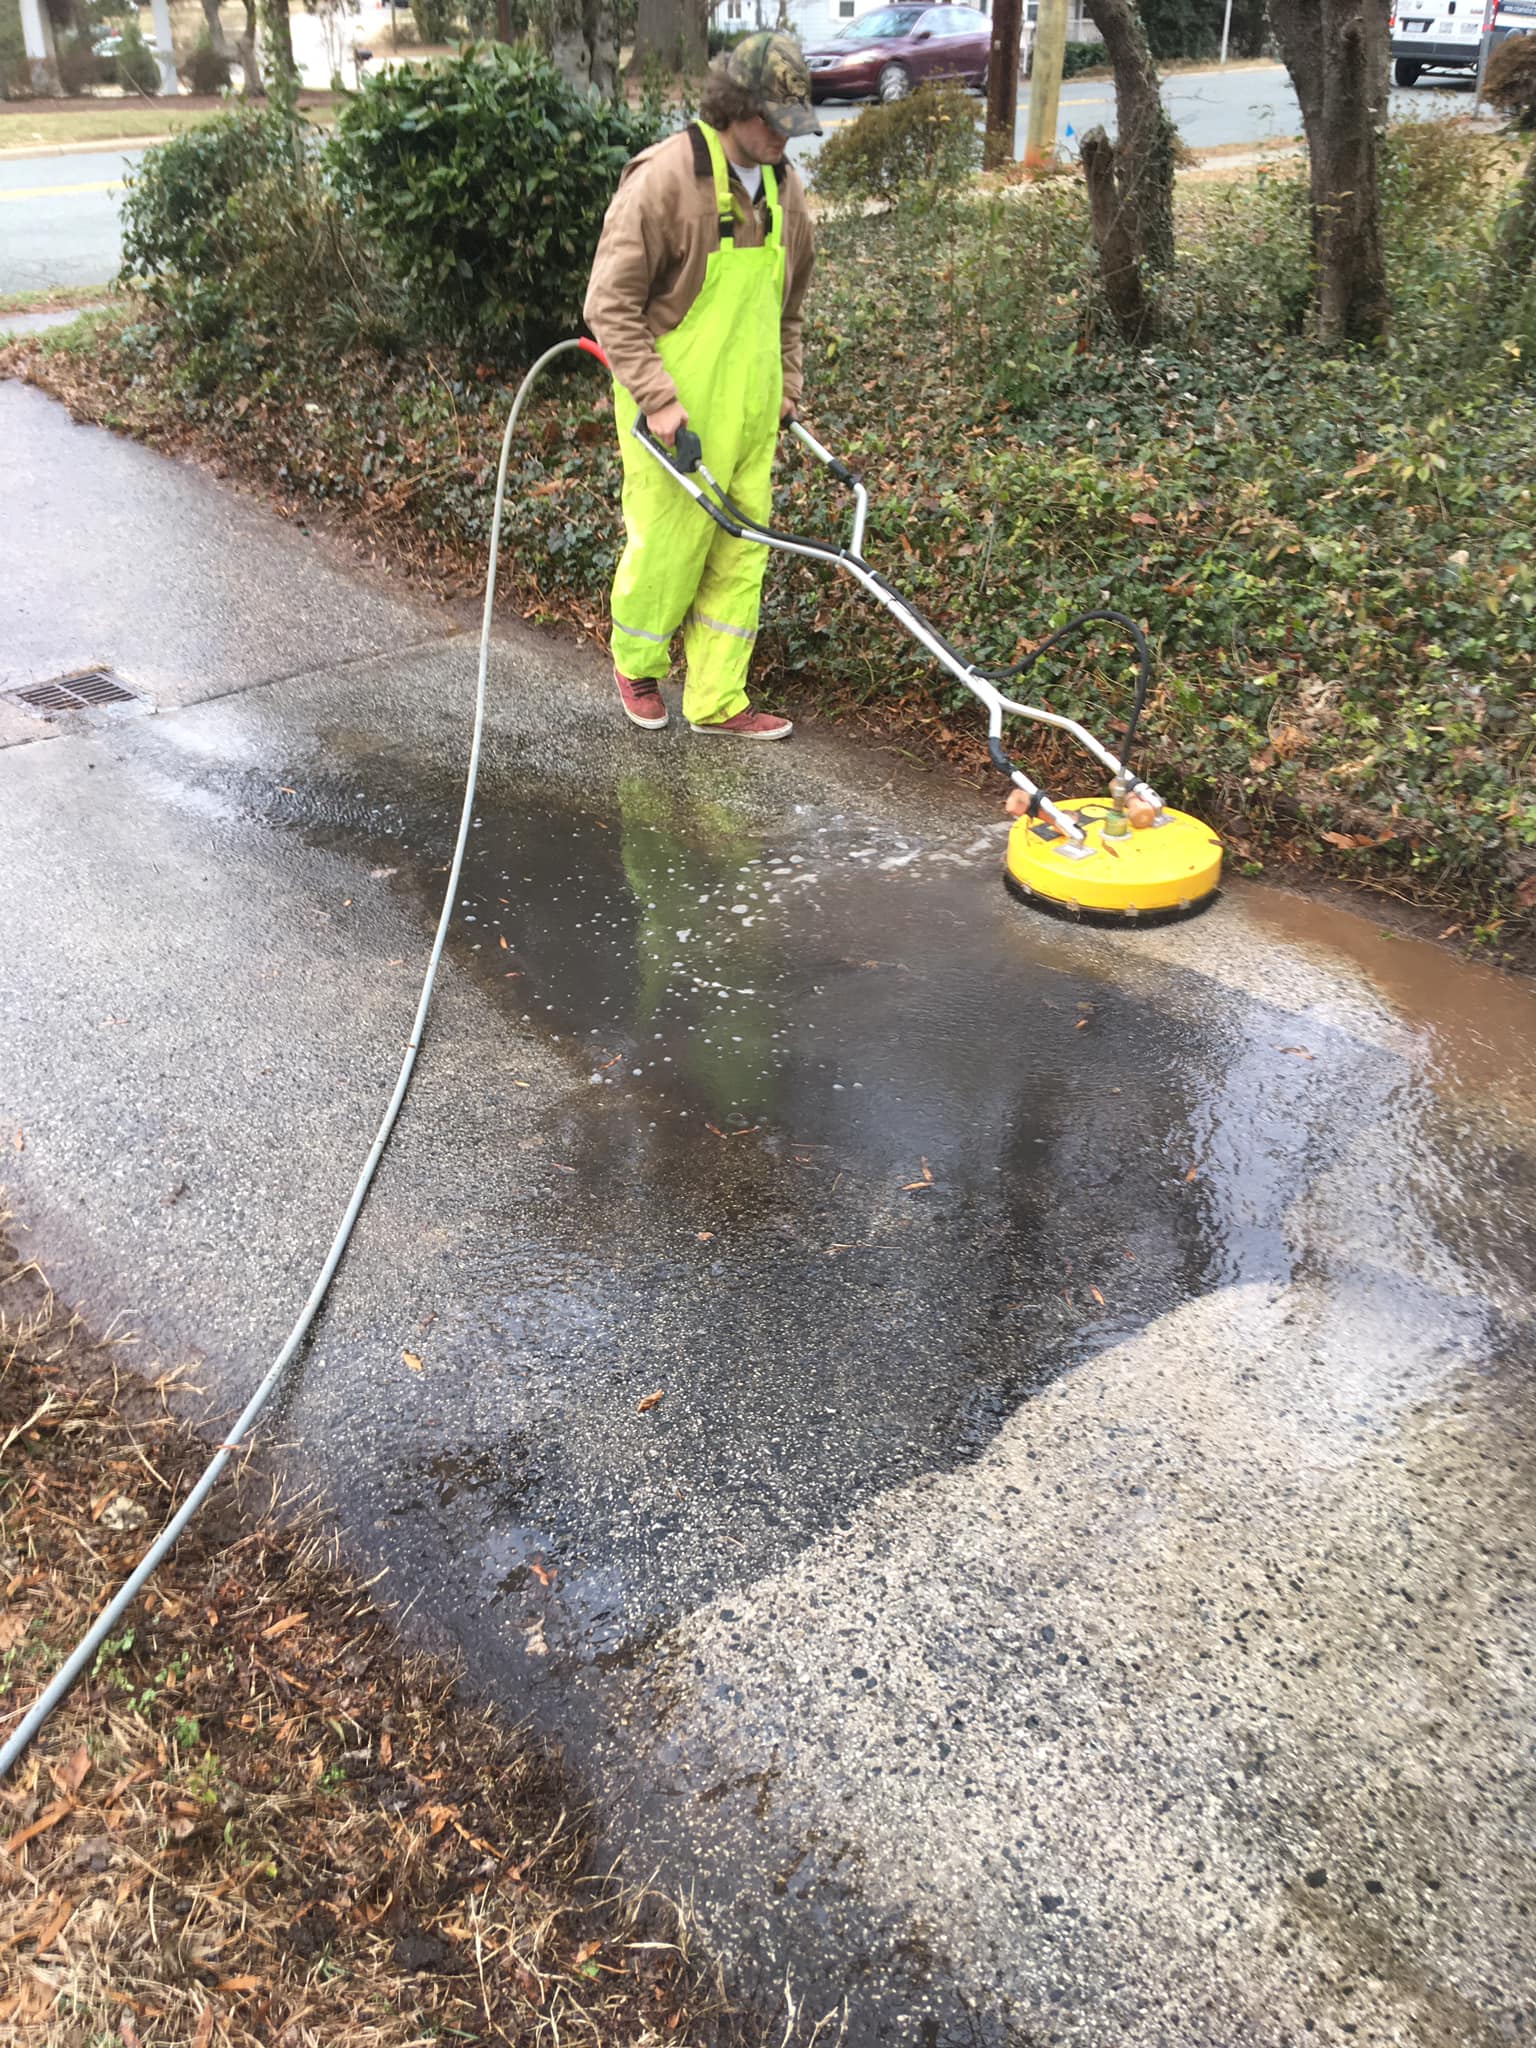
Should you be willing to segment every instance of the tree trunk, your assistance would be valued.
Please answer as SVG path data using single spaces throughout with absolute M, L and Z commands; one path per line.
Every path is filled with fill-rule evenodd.
M 291 80 L 296 79 L 297 69 L 293 51 L 289 5 L 289 0 L 260 0 L 260 12 L 266 35 L 270 68 L 273 74 Z
M 1094 237 L 1099 254 L 1101 276 L 1110 311 L 1125 342 L 1140 347 L 1152 334 L 1153 310 L 1146 293 L 1132 226 L 1134 217 L 1117 180 L 1117 152 L 1100 125 L 1082 137 L 1081 158 L 1090 199 Z
M 550 57 L 562 74 L 578 87 L 593 86 L 604 99 L 612 97 L 618 84 L 618 36 L 614 12 L 609 0 L 578 0 L 578 4 L 564 9 L 557 15 L 551 38 Z
M 1103 37 L 1115 76 L 1117 131 L 1113 175 L 1121 203 L 1130 213 L 1133 245 L 1142 263 L 1154 270 L 1167 271 L 1174 262 L 1173 208 L 1175 128 L 1161 102 L 1158 74 L 1140 17 L 1130 0 L 1086 0 L 1088 13 Z
M 1018 110 L 1018 85 L 1024 0 L 993 0 L 990 54 L 987 86 L 988 98 L 983 161 L 985 169 L 992 170 L 1014 161 Z
M 266 95 L 257 52 L 257 0 L 244 0 L 245 18 L 244 30 L 237 38 L 237 50 L 243 78 L 242 97 L 263 99 Z
M 1309 154 L 1313 241 L 1318 270 L 1319 331 L 1326 341 L 1373 342 L 1385 336 L 1390 311 L 1381 234 L 1378 183 L 1379 138 L 1387 103 L 1389 47 L 1387 0 L 1271 0 L 1271 21 L 1301 106 Z
M 709 0 L 639 0 L 631 72 L 641 73 L 649 61 L 658 64 L 670 79 L 701 75 L 708 63 L 707 29 Z
M 234 55 L 223 27 L 220 15 L 219 0 L 201 0 L 211 45 L 216 55 L 227 60 Z

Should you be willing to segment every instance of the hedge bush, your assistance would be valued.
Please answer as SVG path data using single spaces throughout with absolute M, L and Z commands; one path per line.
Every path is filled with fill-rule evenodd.
M 126 89 L 148 96 L 157 96 L 161 89 L 160 65 L 157 56 L 144 37 L 136 19 L 130 16 L 123 27 L 116 57 L 116 67 L 119 80 Z
M 861 205 L 870 200 L 891 204 L 918 187 L 929 193 L 959 189 L 980 165 L 979 106 L 962 87 L 926 85 L 904 100 L 867 107 L 854 121 L 833 131 L 814 161 L 812 175 L 817 196 L 835 204 Z
M 547 59 L 526 50 L 495 45 L 428 68 L 403 67 L 370 79 L 342 109 L 327 159 L 336 186 L 429 328 L 496 358 L 506 358 L 572 329 L 578 318 L 602 219 L 626 161 L 657 135 L 653 119 L 619 104 L 604 104 L 569 84 Z
M 247 253 L 241 227 L 231 205 L 239 193 L 268 172 L 293 164 L 294 131 L 276 111 L 231 110 L 145 151 L 137 170 L 129 173 L 122 211 L 122 272 L 125 277 L 198 279 L 222 276 L 235 268 Z
M 227 90 L 231 81 L 231 64 L 229 59 L 216 51 L 206 28 L 183 59 L 179 67 L 181 76 L 191 92 L 199 94 L 216 94 Z
M 1063 79 L 1069 79 L 1093 69 L 1108 67 L 1108 53 L 1102 41 L 1088 41 L 1068 42 L 1064 47 Z

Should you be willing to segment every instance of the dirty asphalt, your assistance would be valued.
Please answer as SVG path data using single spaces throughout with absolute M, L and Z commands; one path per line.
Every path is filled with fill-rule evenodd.
M 622 725 L 597 652 L 508 628 L 496 642 L 485 767 L 462 897 L 417 1082 L 339 1281 L 270 1431 L 293 1480 L 316 1486 L 423 1633 L 462 1650 L 472 1682 L 559 1736 L 634 1871 L 690 1895 L 736 1986 L 772 2008 L 787 1974 L 810 2015 L 847 1998 L 854 2043 L 1494 2044 L 1531 2029 L 1533 1079 L 1531 993 L 1347 915 L 1238 887 L 1206 918 L 1158 932 L 1102 935 L 1031 918 L 1000 889 L 997 807 L 882 751 L 813 729 L 786 748 L 738 749 Z M 212 1411 L 232 1413 L 285 1333 L 329 1238 L 394 1077 L 452 844 L 474 673 L 474 636 L 203 473 L 72 423 L 39 393 L 0 384 L 0 519 L 8 587 L 0 691 L 108 662 L 155 707 L 47 724 L 0 695 L 6 944 L 0 957 L 0 1125 L 12 1198 L 57 1283 L 132 1329 L 142 1363 L 189 1358 Z

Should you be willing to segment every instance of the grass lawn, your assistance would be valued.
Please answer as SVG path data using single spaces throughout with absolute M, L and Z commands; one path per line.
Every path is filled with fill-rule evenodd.
M 88 107 L 76 102 L 57 110 L 46 101 L 0 102 L 0 152 L 11 150 L 26 151 L 119 141 L 155 139 L 202 125 L 222 110 L 218 100 L 141 101 L 124 99 L 119 101 L 103 101 Z M 304 94 L 301 104 L 310 120 L 322 126 L 329 122 L 329 94 Z

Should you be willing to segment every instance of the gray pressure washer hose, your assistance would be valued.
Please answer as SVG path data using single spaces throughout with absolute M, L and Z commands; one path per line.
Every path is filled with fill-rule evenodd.
M 472 816 L 481 751 L 491 630 L 507 469 L 514 430 L 529 391 L 543 370 L 560 355 L 579 348 L 595 354 L 591 344 L 568 339 L 547 350 L 530 368 L 515 396 L 503 437 L 495 493 L 472 732 L 461 819 L 443 904 L 409 1039 L 395 1087 L 323 1265 L 300 1314 L 265 1377 L 184 1502 L 0 1750 L 0 1780 L 8 1775 L 208 1496 L 234 1452 L 247 1437 L 309 1331 L 343 1255 L 404 1100 L 420 1046 L 440 960 L 451 918 Z

